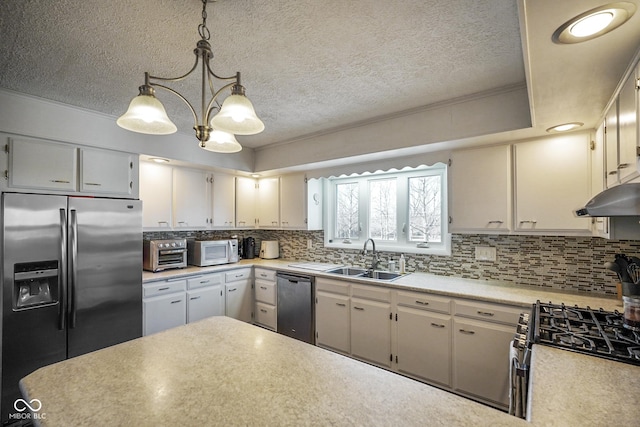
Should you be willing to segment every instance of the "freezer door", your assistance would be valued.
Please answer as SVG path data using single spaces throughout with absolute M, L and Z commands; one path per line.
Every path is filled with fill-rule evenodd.
M 142 219 L 141 202 L 136 200 L 79 198 L 70 197 L 69 202 L 69 237 L 68 348 L 69 358 L 142 336 Z
M 21 397 L 17 383 L 22 377 L 43 366 L 66 359 L 66 333 L 64 329 L 64 280 L 66 252 L 63 248 L 66 229 L 67 197 L 4 193 L 2 199 L 2 379 L 1 423 L 8 421 L 8 414 L 16 412 L 13 407 L 15 400 Z

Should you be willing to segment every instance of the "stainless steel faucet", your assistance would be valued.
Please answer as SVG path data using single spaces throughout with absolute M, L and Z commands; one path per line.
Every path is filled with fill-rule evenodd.
M 372 243 L 372 259 L 371 270 L 374 271 L 376 270 L 378 265 L 380 261 L 379 256 L 376 250 L 375 243 L 373 239 L 369 238 L 364 243 L 363 249 L 362 252 L 363 255 L 367 255 L 367 245 L 369 241 Z

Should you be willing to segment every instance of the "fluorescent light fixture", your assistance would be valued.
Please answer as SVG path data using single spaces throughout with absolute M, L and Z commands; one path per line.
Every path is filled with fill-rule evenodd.
M 567 123 L 554 126 L 547 129 L 546 130 L 546 131 L 551 133 L 560 132 L 564 132 L 576 129 L 584 125 L 584 123 L 580 122 L 569 122 L 571 123 Z
M 562 25 L 554 32 L 552 39 L 555 43 L 562 44 L 571 44 L 586 41 L 603 35 L 622 25 L 632 17 L 636 10 L 636 5 L 629 2 L 617 2 L 601 6 L 590 10 L 573 18 Z

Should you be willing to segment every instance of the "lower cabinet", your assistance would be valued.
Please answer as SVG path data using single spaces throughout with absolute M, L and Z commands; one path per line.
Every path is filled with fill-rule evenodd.
M 224 296 L 222 288 L 222 284 L 205 288 L 189 291 L 187 293 L 187 304 L 188 322 L 194 322 L 208 317 L 217 316 L 224 316 Z
M 351 312 L 350 330 L 351 334 L 351 355 L 355 357 L 383 367 L 390 368 L 392 360 L 391 343 L 391 324 L 392 320 L 391 305 L 391 293 L 390 289 L 371 286 L 352 285 Z
M 187 305 L 185 293 L 187 282 L 184 278 L 179 280 L 170 280 L 159 282 L 155 282 L 143 285 L 143 334 L 144 336 L 159 332 L 168 329 L 186 324 Z
M 334 280 L 321 278 L 316 278 L 316 285 L 315 311 L 316 321 L 316 345 L 336 351 L 345 354 L 350 354 L 350 284 Z
M 245 268 L 230 271 L 225 273 L 225 310 L 226 316 L 231 317 L 249 323 L 253 321 L 253 310 L 252 279 L 251 268 Z
M 277 328 L 277 301 L 276 278 L 276 272 L 273 270 L 255 268 L 254 290 L 255 300 L 254 322 L 259 325 L 276 332 Z

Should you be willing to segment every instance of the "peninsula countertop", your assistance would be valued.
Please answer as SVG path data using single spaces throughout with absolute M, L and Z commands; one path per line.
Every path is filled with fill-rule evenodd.
M 38 399 L 41 403 L 39 424 L 43 426 L 72 426 L 123 425 L 150 426 L 164 425 L 223 426 L 238 425 L 299 426 L 303 425 L 366 426 L 402 425 L 407 426 L 441 425 L 454 426 L 488 425 L 499 426 L 526 426 L 526 422 L 489 407 L 453 394 L 323 349 L 227 317 L 213 317 L 201 321 L 121 344 L 42 368 L 24 378 L 20 385 L 26 400 Z

